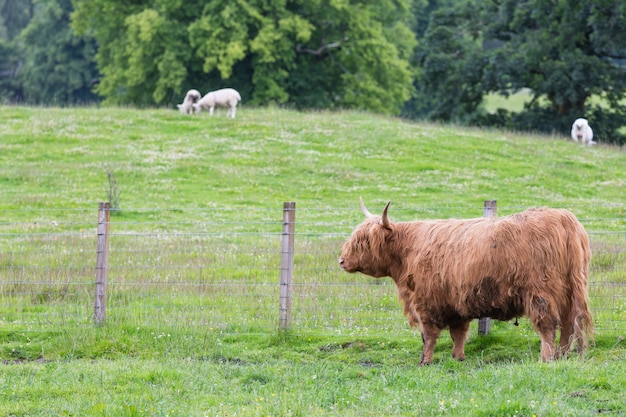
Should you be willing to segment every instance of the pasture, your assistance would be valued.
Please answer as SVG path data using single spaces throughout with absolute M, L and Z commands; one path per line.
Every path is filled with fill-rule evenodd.
M 239 108 L 235 121 L 219 115 L 182 116 L 174 109 L 4 107 L 0 107 L 0 351 L 0 415 L 27 416 L 365 416 L 402 415 L 501 416 L 624 415 L 626 408 L 624 369 L 626 322 L 626 201 L 624 197 L 626 154 L 623 149 L 601 145 L 591 148 L 576 146 L 564 131 L 562 136 L 544 136 L 411 122 L 359 112 L 302 113 L 281 109 Z M 362 219 L 358 201 L 360 195 L 375 214 L 391 199 L 391 219 L 481 217 L 484 200 L 497 199 L 500 216 L 542 205 L 571 209 L 590 233 L 594 252 L 590 290 L 597 331 L 594 343 L 585 356 L 552 363 L 539 363 L 539 338 L 523 319 L 519 325 L 495 322 L 489 336 L 477 336 L 474 323 L 466 348 L 466 362 L 452 361 L 448 332 L 440 337 L 433 366 L 418 368 L 422 340 L 404 320 L 392 283 L 341 272 L 336 264 L 342 241 Z M 110 305 L 106 324 L 97 328 L 92 322 L 97 206 L 114 187 L 119 194 L 119 209 L 112 213 Z M 290 331 L 278 331 L 278 266 L 282 203 L 296 201 L 296 272 L 301 280 L 294 296 L 294 321 Z

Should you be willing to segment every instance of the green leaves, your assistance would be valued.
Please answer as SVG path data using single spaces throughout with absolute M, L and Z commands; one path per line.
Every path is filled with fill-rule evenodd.
M 597 137 L 604 141 L 621 141 L 619 132 L 613 127 L 626 125 L 626 120 L 621 115 L 625 109 L 620 101 L 626 92 L 626 79 L 623 66 L 617 64 L 626 60 L 626 37 L 617 35 L 626 25 L 624 17 L 625 6 L 617 0 L 588 1 L 568 0 L 553 2 L 533 0 L 520 3 L 516 0 L 492 1 L 467 0 L 433 12 L 419 51 L 423 77 L 419 85 L 420 97 L 425 104 L 419 109 L 426 115 L 441 120 L 472 121 L 485 121 L 480 108 L 483 96 L 492 92 L 505 96 L 522 88 L 530 90 L 532 97 L 523 114 L 509 118 L 505 127 L 546 131 L 568 131 L 574 119 L 586 116 L 594 126 L 596 110 L 587 105 L 590 97 L 607 97 L 610 104 L 603 110 L 612 114 L 611 122 L 612 128 Z
M 77 36 L 69 27 L 69 13 L 72 9 L 70 0 L 38 0 L 35 5 L 33 17 L 16 40 L 19 45 L 29 45 L 22 50 L 23 58 L 23 66 L 16 74 L 25 98 L 31 103 L 60 104 L 70 104 L 83 103 L 97 100 L 97 96 L 92 91 L 92 82 L 97 76 L 94 59 L 96 46 L 94 39 L 88 36 Z
M 147 9 L 139 13 L 128 16 L 125 20 L 127 39 L 123 53 L 128 63 L 128 67 L 125 72 L 125 77 L 128 85 L 132 86 L 139 85 L 155 71 L 156 67 L 154 60 L 158 55 L 162 53 L 160 40 L 157 35 L 164 21 L 155 10 Z
M 111 103 L 163 104 L 180 95 L 185 86 L 192 86 L 205 92 L 227 84 L 243 92 L 252 104 L 284 103 L 288 101 L 296 107 L 350 107 L 398 114 L 403 103 L 411 93 L 414 72 L 407 65 L 417 42 L 408 25 L 410 14 L 407 0 L 381 2 L 367 1 L 320 0 L 313 2 L 299 0 L 274 2 L 263 0 L 235 1 L 213 0 L 209 1 L 189 0 L 175 7 L 162 0 L 147 0 L 137 4 L 121 4 L 114 0 L 75 0 L 74 27 L 85 32 L 93 30 L 100 44 L 98 61 L 103 78 L 98 90 Z
M 229 5 L 217 13 L 206 14 L 190 24 L 188 29 L 190 46 L 195 50 L 196 55 L 204 60 L 202 71 L 209 73 L 217 69 L 222 79 L 227 79 L 231 77 L 234 65 L 243 59 L 246 55 L 248 48 L 247 29 L 240 19 L 236 18 L 242 10 L 237 9 L 236 5 Z
M 310 40 L 315 27 L 312 23 L 300 16 L 292 15 L 281 19 L 280 18 L 278 26 L 280 30 L 291 37 L 294 37 L 296 42 L 306 42 Z

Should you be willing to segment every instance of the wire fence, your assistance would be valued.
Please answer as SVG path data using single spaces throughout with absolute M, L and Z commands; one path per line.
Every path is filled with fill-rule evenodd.
M 106 292 L 106 325 L 149 327 L 156 331 L 193 326 L 201 326 L 226 332 L 268 332 L 279 328 L 281 288 L 281 241 L 283 234 L 283 208 L 262 210 L 222 209 L 131 210 L 112 214 L 109 224 L 108 278 Z M 0 330 L 31 331 L 61 330 L 68 326 L 94 326 L 94 301 L 96 297 L 98 216 L 95 210 L 23 211 L 20 222 L 0 222 Z M 360 274 L 347 274 L 340 269 L 337 262 L 343 243 L 356 225 L 363 221 L 359 208 L 298 208 L 295 222 L 290 327 L 293 331 L 313 331 L 325 334 L 372 334 L 407 331 L 408 327 L 392 280 L 370 278 Z M 588 230 L 593 252 L 589 289 L 597 334 L 623 335 L 626 330 L 626 220 L 623 207 L 616 206 L 614 215 L 601 218 L 580 219 Z M 393 210 L 393 219 L 469 217 L 467 208 L 398 208 Z M 526 322 L 519 328 L 510 323 L 498 324 L 497 331 L 533 331 Z M 499 207 L 501 215 L 521 210 Z M 480 216 L 482 208 L 472 208 L 474 218 Z

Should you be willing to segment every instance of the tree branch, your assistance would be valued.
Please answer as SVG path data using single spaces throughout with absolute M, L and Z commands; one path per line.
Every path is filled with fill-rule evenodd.
M 335 42 L 320 46 L 317 50 L 312 49 L 308 48 L 303 48 L 299 42 L 296 46 L 296 52 L 299 53 L 304 54 L 304 53 L 313 55 L 320 56 L 327 50 L 340 47 L 343 41 L 337 41 Z M 347 36 L 344 41 L 348 40 Z

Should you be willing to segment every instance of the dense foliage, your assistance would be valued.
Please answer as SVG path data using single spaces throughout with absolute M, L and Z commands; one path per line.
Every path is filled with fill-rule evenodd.
M 141 106 L 178 104 L 189 87 L 205 92 L 228 85 L 239 89 L 246 103 L 254 105 L 280 104 L 302 109 L 354 108 L 415 118 L 528 130 L 567 132 L 573 118 L 588 117 L 600 142 L 626 143 L 622 128 L 626 125 L 626 3 L 619 0 L 563 0 L 559 2 L 502 0 L 362 0 L 351 2 L 343 0 L 253 0 L 238 2 L 191 0 L 0 0 L 0 102 L 71 104 L 103 100 L 107 103 Z M 500 109 L 490 114 L 484 110 L 484 97 L 491 93 L 506 96 L 521 91 L 531 94 L 522 112 Z
M 5 101 L 53 104 L 59 105 L 88 103 L 99 99 L 92 89 L 98 74 L 94 58 L 97 47 L 94 38 L 77 36 L 70 27 L 70 14 L 73 10 L 71 0 L 40 0 L 28 1 L 0 0 L 0 6 L 3 18 L 0 22 L 0 35 L 5 35 L 0 41 L 0 93 Z
M 626 124 L 626 108 L 623 101 L 626 90 L 625 64 L 626 60 L 626 2 L 595 0 L 566 0 L 557 2 L 504 0 L 500 1 L 469 1 L 449 7 L 443 7 L 432 13 L 419 53 L 423 76 L 419 85 L 422 101 L 420 110 L 428 117 L 444 120 L 464 120 L 479 124 L 502 125 L 514 129 L 565 132 L 575 118 L 585 116 L 596 126 L 597 137 L 600 141 L 623 143 L 625 138 L 617 130 Z M 484 94 L 495 92 L 506 96 L 523 89 L 530 91 L 532 98 L 523 112 L 514 115 L 502 110 L 493 116 L 479 112 Z M 600 98 L 601 103 L 589 103 L 592 97 Z
M 318 0 L 225 2 L 221 0 L 149 1 L 122 4 L 114 0 L 75 0 L 74 27 L 84 35 L 92 29 L 100 47 L 97 57 L 102 76 L 97 91 L 112 103 L 164 104 L 180 98 L 183 90 L 191 86 L 204 92 L 224 86 L 236 86 L 246 101 L 253 104 L 288 103 L 297 107 L 344 107 L 361 108 L 377 112 L 396 113 L 410 96 L 413 78 L 408 62 L 416 41 L 406 22 L 410 16 L 408 5 L 401 1 L 363 1 L 353 2 Z
M 4 0 L 0 0 L 0 99 L 3 101 L 16 101 L 21 99 L 23 95 L 21 82 L 19 80 L 18 75 L 23 65 L 23 60 L 24 48 L 17 45 L 16 38 L 32 17 L 33 9 L 31 1 Z
M 70 27 L 70 13 L 72 9 L 70 0 L 47 0 L 37 2 L 33 18 L 21 33 L 22 42 L 27 46 L 24 56 L 25 60 L 24 69 L 21 74 L 23 83 L 24 95 L 33 103 L 78 104 L 94 101 L 97 97 L 91 90 L 97 79 L 97 70 L 94 59 L 97 47 L 94 38 L 77 36 Z

